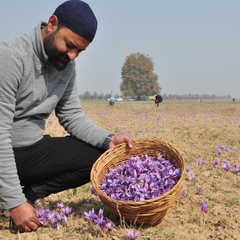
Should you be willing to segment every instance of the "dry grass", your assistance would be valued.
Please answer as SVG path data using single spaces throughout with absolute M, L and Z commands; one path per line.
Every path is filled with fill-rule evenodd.
M 16 230 L 9 229 L 8 220 L 3 218 L 0 223 L 0 239 L 100 239 L 126 239 L 125 230 L 134 227 L 139 233 L 138 239 L 199 239 L 240 239 L 240 221 L 238 217 L 240 194 L 239 196 L 240 177 L 232 172 L 225 172 L 220 165 L 213 169 L 212 163 L 216 158 L 223 164 L 225 159 L 230 160 L 231 165 L 240 166 L 239 151 L 232 148 L 240 149 L 240 106 L 237 101 L 234 105 L 231 101 L 223 101 L 163 101 L 158 108 L 154 106 L 154 102 L 116 102 L 114 107 L 109 107 L 107 102 L 82 102 L 84 112 L 95 122 L 102 127 L 106 128 L 115 133 L 125 133 L 135 140 L 146 138 L 161 140 L 169 143 L 176 148 L 184 157 L 188 166 L 192 168 L 190 172 L 197 174 L 198 178 L 195 184 L 191 184 L 190 178 L 186 175 L 184 184 L 185 196 L 180 196 L 170 212 L 162 222 L 155 226 L 139 226 L 121 221 L 118 216 L 112 214 L 105 208 L 97 197 L 89 197 L 91 184 L 80 187 L 76 191 L 71 190 L 52 195 L 48 199 L 49 206 L 53 208 L 57 201 L 62 201 L 73 207 L 73 213 L 67 228 L 63 228 L 59 231 L 45 227 L 39 228 L 37 232 L 17 234 Z M 116 228 L 111 233 L 105 233 L 104 237 L 84 219 L 83 212 L 91 210 L 93 207 L 97 213 L 100 208 L 104 208 L 104 215 L 116 224 Z M 56 136 L 62 136 L 67 135 L 58 123 L 53 114 L 46 122 L 46 133 Z M 230 152 L 224 151 L 221 157 L 217 156 L 215 148 L 216 144 L 230 147 Z M 201 218 L 200 202 L 207 201 L 209 206 L 208 213 Z M 195 157 L 206 162 L 206 164 L 194 164 Z M 204 194 L 198 194 L 197 188 L 201 186 L 204 190 Z

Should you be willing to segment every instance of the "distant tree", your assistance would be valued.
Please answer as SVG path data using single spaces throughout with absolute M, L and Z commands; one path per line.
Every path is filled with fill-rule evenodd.
M 122 80 L 120 87 L 121 93 L 125 96 L 139 96 L 137 97 L 143 96 L 154 95 L 160 92 L 161 89 L 158 82 L 158 76 L 154 72 L 154 64 L 151 58 L 147 55 L 140 53 L 133 53 L 127 56 L 121 70 Z
M 98 94 L 95 90 L 92 96 L 93 101 L 94 100 L 98 100 Z
M 83 99 L 86 100 L 87 100 L 91 99 L 91 95 L 89 91 L 86 91 L 83 95 Z
M 104 94 L 102 93 L 100 94 L 99 94 L 98 98 L 99 100 L 103 100 L 104 98 Z

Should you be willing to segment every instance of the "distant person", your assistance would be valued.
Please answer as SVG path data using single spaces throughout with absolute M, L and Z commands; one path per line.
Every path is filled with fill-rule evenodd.
M 158 108 L 159 104 L 160 103 L 164 100 L 162 98 L 158 93 L 155 97 L 155 106 L 156 104 Z
M 109 96 L 109 104 L 111 107 L 115 105 L 114 104 L 116 98 L 113 92 L 113 90 Z
M 44 198 L 53 193 L 57 193 L 70 188 L 75 188 L 89 182 L 92 166 L 105 150 L 112 148 L 121 143 L 126 142 L 128 146 L 132 147 L 132 140 L 127 135 L 115 135 L 111 132 L 95 124 L 82 110 L 77 87 L 77 80 L 74 59 L 87 48 L 94 38 L 97 28 L 97 20 L 89 5 L 79 0 L 70 0 L 59 5 L 47 22 L 41 22 L 30 32 L 0 43 L 0 113 L 1 117 L 0 126 L 0 201 L 4 209 L 9 209 L 12 219 L 19 230 L 24 231 L 36 230 L 40 224 L 39 219 L 35 216 L 34 208 L 47 208 Z M 65 137 L 52 137 L 48 135 L 43 135 L 45 130 L 45 121 L 54 110 L 59 122 L 71 136 Z
M 232 101 L 233 101 L 234 104 L 235 102 L 235 98 L 234 97 Z

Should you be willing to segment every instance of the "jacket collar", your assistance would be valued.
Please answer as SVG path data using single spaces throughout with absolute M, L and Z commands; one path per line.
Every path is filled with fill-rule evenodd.
M 42 21 L 32 30 L 31 34 L 32 36 L 32 42 L 34 51 L 43 64 L 43 65 L 47 65 L 49 62 L 48 57 L 45 51 L 43 42 L 42 40 L 41 29 L 47 25 L 47 23 Z

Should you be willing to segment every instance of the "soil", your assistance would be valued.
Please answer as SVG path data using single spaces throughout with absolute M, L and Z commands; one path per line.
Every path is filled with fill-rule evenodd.
M 240 173 L 234 173 L 233 166 L 240 166 L 239 156 L 240 144 L 240 105 L 229 100 L 221 101 L 163 101 L 159 107 L 154 106 L 154 102 L 150 101 L 130 102 L 118 102 L 111 108 L 107 102 L 82 102 L 83 111 L 97 124 L 117 134 L 128 134 L 133 140 L 146 138 L 162 140 L 170 144 L 178 150 L 186 160 L 186 165 L 192 168 L 186 175 L 182 186 L 186 194 L 179 197 L 165 218 L 158 224 L 153 226 L 145 225 L 138 225 L 123 220 L 117 215 L 110 212 L 97 197 L 90 194 L 91 182 L 76 189 L 72 189 L 57 194 L 53 194 L 46 198 L 47 203 L 50 209 L 55 211 L 57 202 L 63 202 L 72 208 L 72 213 L 68 219 L 67 227 L 63 226 L 60 230 L 54 229 L 50 226 L 43 226 L 30 233 L 21 233 L 15 228 L 10 226 L 9 219 L 9 212 L 2 210 L 0 215 L 0 240 L 8 240 L 12 239 L 31 240 L 76 239 L 111 239 L 116 240 L 127 239 L 126 232 L 134 228 L 139 235 L 137 239 L 170 239 L 197 240 L 214 239 L 223 240 L 240 240 L 240 222 L 239 218 L 240 196 L 239 192 L 240 182 Z M 102 234 L 97 226 L 88 222 L 84 216 L 84 212 L 88 212 L 93 208 L 97 214 L 99 209 L 104 209 L 104 217 L 114 224 L 115 228 Z M 63 136 L 68 135 L 59 124 L 54 113 L 47 119 L 45 133 L 54 136 Z M 200 204 L 206 201 L 209 208 L 208 213 L 202 214 Z M 222 167 L 225 160 L 229 160 L 232 167 L 227 173 Z M 222 156 L 218 156 L 215 149 L 216 145 L 222 146 Z M 187 175 L 193 173 L 197 176 L 197 180 L 191 183 L 191 178 Z M 216 159 L 222 163 L 213 168 L 212 163 Z M 200 187 L 204 190 L 202 194 L 197 191 Z M 200 159 L 199 163 L 195 164 L 195 158 Z M 229 147 L 229 151 L 225 151 L 225 147 Z

